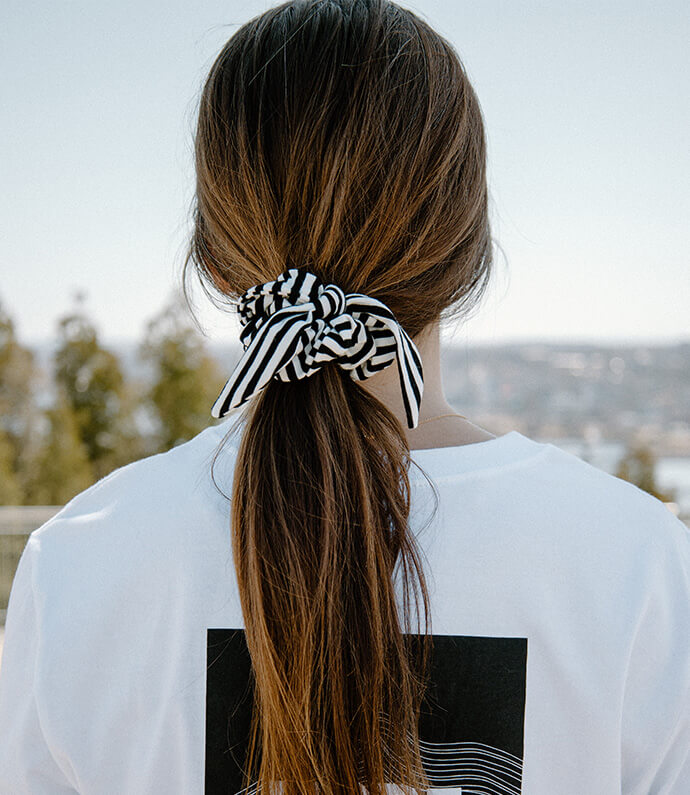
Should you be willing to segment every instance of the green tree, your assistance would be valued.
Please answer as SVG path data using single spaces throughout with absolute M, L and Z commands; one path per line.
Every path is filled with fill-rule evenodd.
M 162 312 L 149 322 L 145 338 L 139 349 L 140 358 L 148 364 L 152 372 L 151 384 L 147 397 L 157 428 L 157 450 L 166 450 L 189 439 L 214 422 L 210 415 L 210 410 L 224 383 L 215 361 L 206 351 L 203 339 L 193 324 L 182 296 L 178 295 L 169 302 Z
M 7 496 L 11 493 L 16 505 L 21 503 L 24 479 L 23 458 L 29 436 L 37 419 L 37 415 L 33 398 L 33 388 L 36 376 L 35 358 L 33 352 L 18 342 L 13 321 L 0 303 L 0 435 L 2 439 L 2 476 L 6 483 L 5 488 Z M 4 500 L 10 499 L 5 495 Z
M 619 462 L 615 473 L 617 477 L 632 483 L 663 502 L 672 502 L 675 498 L 675 492 L 663 490 L 657 485 L 655 471 L 656 461 L 652 452 L 647 446 L 640 444 L 630 445 Z
M 22 504 L 24 498 L 24 494 L 14 466 L 14 451 L 6 433 L 0 427 L 0 505 L 17 505 Z
M 117 424 L 117 438 L 118 442 L 111 459 L 112 468 L 117 468 L 156 452 L 156 442 L 147 431 L 145 413 L 146 387 L 137 381 L 132 382 L 129 378 L 124 384 L 124 388 L 120 396 L 120 413 Z
M 118 357 L 100 344 L 95 327 L 79 304 L 75 311 L 60 320 L 58 328 L 58 346 L 55 356 L 55 384 L 63 390 L 67 402 L 73 411 L 80 440 L 84 445 L 97 478 L 104 476 L 117 464 L 118 432 L 121 420 L 124 379 Z
M 32 504 L 51 505 L 62 505 L 94 482 L 95 478 L 86 447 L 80 437 L 79 429 L 75 414 L 63 390 L 60 390 L 56 404 L 45 412 L 48 427 L 44 440 L 33 461 L 31 484 L 29 490 L 29 497 Z

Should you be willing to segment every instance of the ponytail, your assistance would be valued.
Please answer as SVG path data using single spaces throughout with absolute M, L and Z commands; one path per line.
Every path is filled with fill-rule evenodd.
M 418 722 L 430 645 L 428 599 L 420 557 L 410 528 L 409 453 L 401 425 L 385 406 L 330 362 L 312 377 L 291 383 L 271 382 L 251 404 L 236 459 L 232 503 L 232 544 L 248 645 L 252 663 L 255 701 L 245 787 L 255 780 L 265 792 L 273 781 L 281 781 L 285 795 L 310 792 L 353 793 L 363 784 L 369 793 L 385 793 L 385 781 L 413 787 L 411 791 L 428 790 L 418 751 Z M 416 659 L 402 632 L 412 632 L 407 612 L 401 629 L 396 592 L 396 563 L 400 570 L 407 605 L 410 579 L 419 581 L 424 609 L 424 642 Z M 412 593 L 419 632 L 419 595 L 416 587 Z

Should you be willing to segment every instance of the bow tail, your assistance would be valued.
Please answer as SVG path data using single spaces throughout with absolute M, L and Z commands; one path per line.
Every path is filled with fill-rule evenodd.
M 298 348 L 303 345 L 300 332 L 309 323 L 303 311 L 290 306 L 276 312 L 267 319 L 248 345 L 211 409 L 211 417 L 222 418 L 231 410 L 247 403 L 254 395 L 263 390 L 278 371 L 299 352 Z
M 408 428 L 417 428 L 423 391 L 423 369 L 421 357 L 416 346 L 403 327 L 394 320 L 392 321 L 387 318 L 380 318 L 388 327 L 395 339 L 397 349 L 396 360 Z

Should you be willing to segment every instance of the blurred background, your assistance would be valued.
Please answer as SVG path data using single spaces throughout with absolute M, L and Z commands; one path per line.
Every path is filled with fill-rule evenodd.
M 466 2 L 462 0 L 420 0 L 406 4 L 454 43 L 479 97 L 486 121 L 493 230 L 498 245 L 492 285 L 479 309 L 462 324 L 443 328 L 445 393 L 456 409 L 498 435 L 515 429 L 538 440 L 551 442 L 652 493 L 686 522 L 690 521 L 690 235 L 689 72 L 690 8 L 686 2 Z M 237 317 L 210 305 L 200 290 L 193 291 L 196 324 L 180 296 L 181 265 L 189 231 L 194 179 L 191 145 L 199 90 L 217 52 L 239 26 L 274 2 L 201 0 L 194 3 L 6 0 L 0 12 L 0 65 L 4 78 L 0 131 L 3 233 L 0 242 L 0 625 L 17 561 L 28 535 L 73 496 L 118 466 L 184 442 L 212 422 L 209 409 L 240 356 Z

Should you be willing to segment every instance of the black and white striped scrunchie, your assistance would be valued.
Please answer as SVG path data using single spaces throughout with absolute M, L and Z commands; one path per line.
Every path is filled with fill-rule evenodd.
M 396 360 L 408 427 L 417 427 L 423 388 L 423 367 L 418 349 L 392 313 L 381 301 L 359 293 L 345 293 L 336 284 L 323 284 L 314 273 L 291 267 L 273 281 L 251 287 L 241 296 L 238 309 L 243 327 L 240 336 L 244 353 L 211 409 L 212 417 L 221 418 L 234 408 L 242 406 L 267 385 L 272 378 L 287 382 L 309 377 L 327 362 L 334 360 L 356 380 L 363 380 L 384 369 Z

